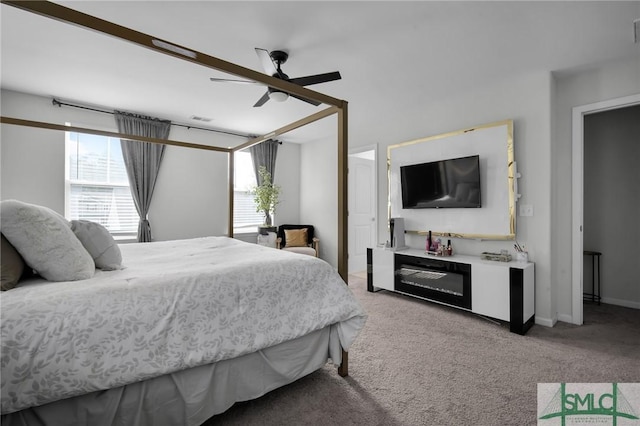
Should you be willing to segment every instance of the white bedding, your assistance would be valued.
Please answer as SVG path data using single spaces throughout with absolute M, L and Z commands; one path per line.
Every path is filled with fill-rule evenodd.
M 1 294 L 1 409 L 4 414 L 68 397 L 111 388 L 192 367 L 235 357 L 302 336 L 336 322 L 341 346 L 347 351 L 367 317 L 350 290 L 329 264 L 314 257 L 300 255 L 222 237 L 187 240 L 121 245 L 124 270 L 98 272 L 89 280 L 70 282 L 51 282 L 40 280 L 26 283 Z

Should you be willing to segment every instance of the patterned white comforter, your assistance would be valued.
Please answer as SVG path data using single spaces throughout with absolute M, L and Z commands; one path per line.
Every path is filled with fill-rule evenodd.
M 332 324 L 337 324 L 341 346 L 347 351 L 364 323 L 366 316 L 350 290 L 330 265 L 319 259 L 246 243 L 224 237 L 205 238 L 140 244 L 126 244 L 121 247 L 125 269 L 117 271 L 97 271 L 93 279 L 73 282 L 28 281 L 14 289 L 1 294 L 1 412 L 5 414 L 60 399 L 119 386 L 191 367 L 236 357 L 298 337 Z

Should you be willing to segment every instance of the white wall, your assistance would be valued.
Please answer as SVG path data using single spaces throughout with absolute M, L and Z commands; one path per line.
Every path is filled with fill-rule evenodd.
M 200 236 L 223 235 L 227 234 L 228 208 L 228 154 L 224 153 L 168 146 L 165 152 L 149 214 L 153 238 L 157 240 L 180 239 Z M 45 130 L 2 124 L 1 129 L 0 199 L 13 198 L 32 203 L 44 205 L 64 214 L 64 132 Z M 69 122 L 74 125 L 105 130 L 117 131 L 113 115 L 67 107 L 53 107 L 50 98 L 3 90 L 1 94 L 1 111 L 6 116 L 62 124 Z M 276 179 L 283 187 L 282 202 L 278 209 L 278 219 L 297 221 L 299 216 L 299 147 L 282 144 L 279 150 Z M 169 139 L 223 146 L 232 146 L 245 141 L 241 138 L 201 130 L 172 126 Z M 293 164 L 280 167 L 281 162 Z
M 276 162 L 276 169 L 274 183 L 281 187 L 281 193 L 274 218 L 276 225 L 285 224 L 295 224 L 300 223 L 300 175 L 301 171 L 300 160 L 300 145 L 292 143 L 283 142 L 279 147 Z
M 572 72 L 556 74 L 554 108 L 556 115 L 552 148 L 552 155 L 555 160 L 554 168 L 553 195 L 553 215 L 554 231 L 551 236 L 552 246 L 555 250 L 552 280 L 557 290 L 557 303 L 558 317 L 564 321 L 571 321 L 572 312 L 571 293 L 572 274 L 571 270 L 572 224 L 571 198 L 572 194 L 571 178 L 572 174 L 572 108 L 640 93 L 640 63 L 637 57 L 626 59 Z
M 338 259 L 337 247 L 338 243 L 337 224 L 338 217 L 337 212 L 338 191 L 337 172 L 337 138 L 333 138 L 306 142 L 300 145 L 300 191 L 300 223 L 313 225 L 317 236 L 320 240 L 320 257 L 336 268 Z M 323 120 L 332 120 L 337 127 L 337 121 L 334 115 Z
M 23 127 L 2 125 L 0 132 L 1 157 L 0 174 L 0 195 L 2 199 L 17 199 L 27 202 L 46 206 L 64 215 L 64 178 L 65 170 L 64 153 L 65 147 L 64 134 L 47 130 L 33 129 L 26 131 Z M 3 105 L 6 98 L 2 95 Z M 4 107 L 3 114 L 8 114 Z
M 157 180 L 149 214 L 153 239 L 158 241 L 208 236 L 227 235 L 228 213 L 228 171 L 227 166 L 228 154 L 224 153 L 204 151 L 195 153 L 192 149 L 172 146 L 167 146 Z M 169 135 L 173 139 L 177 136 Z
M 640 240 L 640 173 L 640 105 L 603 112 L 584 116 L 584 224 L 583 241 L 584 249 L 603 253 L 600 260 L 602 285 L 601 294 L 604 303 L 611 303 L 640 309 L 640 284 L 635 260 L 639 258 L 637 245 Z M 585 291 L 592 292 L 592 266 L 589 258 L 585 257 L 583 278 Z

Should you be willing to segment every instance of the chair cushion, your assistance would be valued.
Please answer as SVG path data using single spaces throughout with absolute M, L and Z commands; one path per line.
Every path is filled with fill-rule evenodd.
M 307 245 L 311 245 L 314 237 L 314 225 L 298 224 L 284 224 L 278 226 L 277 232 L 277 236 L 282 239 L 282 246 L 286 246 L 286 239 L 285 230 L 298 229 L 307 228 Z
M 312 256 L 316 256 L 316 253 L 314 248 L 309 247 L 305 246 L 306 247 L 285 247 L 283 250 L 300 254 L 308 255 Z
M 285 235 L 285 239 L 286 247 L 306 247 L 308 239 L 307 232 L 307 228 L 300 229 L 287 229 L 284 231 Z

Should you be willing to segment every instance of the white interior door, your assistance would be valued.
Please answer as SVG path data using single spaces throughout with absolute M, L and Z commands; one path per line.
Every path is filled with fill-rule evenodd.
M 348 192 L 348 238 L 349 244 L 348 268 L 350 273 L 366 271 L 366 258 L 367 248 L 376 246 L 376 185 L 375 150 L 349 155 Z

